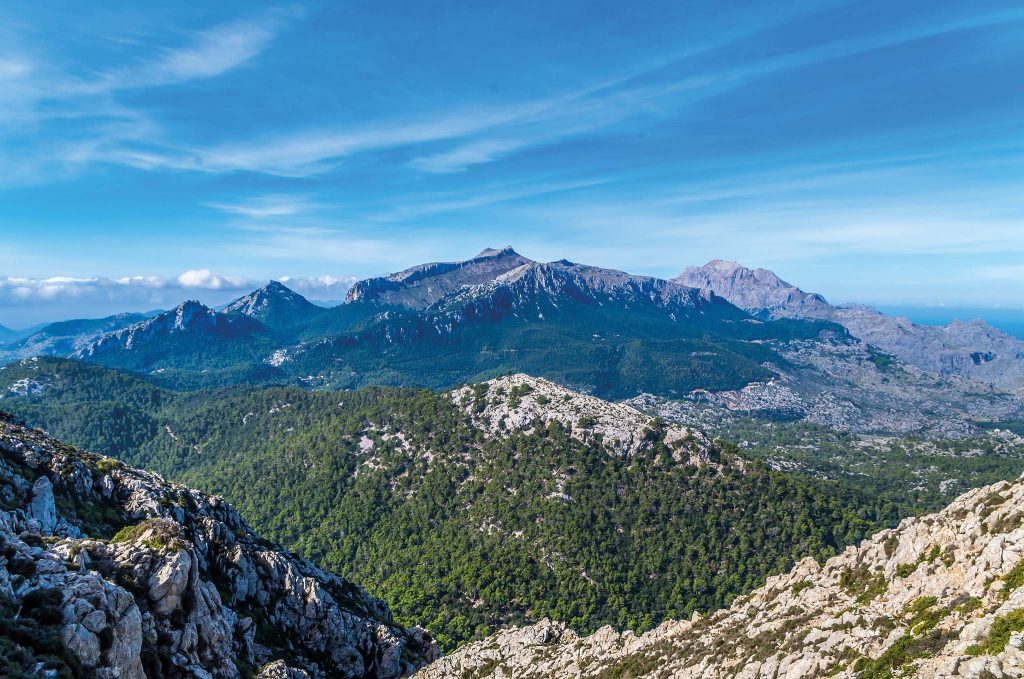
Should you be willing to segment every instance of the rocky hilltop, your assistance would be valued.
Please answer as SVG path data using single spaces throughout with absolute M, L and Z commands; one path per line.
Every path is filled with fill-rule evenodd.
M 897 676 L 944 677 L 1014 677 L 1024 672 L 1024 479 L 969 491 L 937 514 L 903 520 L 898 527 L 880 533 L 820 565 L 810 558 L 800 562 L 789 573 L 769 578 L 765 586 L 737 599 L 730 608 L 685 621 L 670 621 L 640 636 L 607 628 L 582 638 L 561 624 L 545 621 L 529 627 L 509 630 L 463 648 L 423 670 L 417 677 L 660 677 L 884 677 Z
M 914 323 L 905 318 L 888 316 L 870 307 L 861 305 L 831 305 L 820 295 L 805 292 L 765 269 L 750 269 L 735 262 L 713 260 L 701 267 L 690 267 L 673 280 L 723 297 L 748 312 L 766 318 L 794 318 L 832 321 L 843 326 L 856 338 L 923 370 L 942 375 L 968 378 L 1001 389 L 1020 392 L 1024 387 L 1024 342 L 1005 333 L 980 320 L 967 322 L 955 321 L 945 326 L 931 326 Z
M 466 412 L 480 428 L 494 436 L 511 431 L 531 432 L 538 424 L 546 426 L 553 422 L 565 427 L 572 437 L 583 442 L 600 441 L 613 452 L 629 456 L 649 446 L 655 433 L 663 438 L 664 444 L 674 449 L 687 449 L 690 464 L 703 464 L 708 462 L 711 443 L 702 432 L 691 428 L 665 424 L 664 432 L 657 431 L 651 417 L 630 406 L 610 402 L 564 388 L 549 381 L 523 374 L 516 374 L 450 391 L 452 401 Z
M 81 669 L 101 677 L 367 677 L 402 677 L 437 656 L 436 646 L 424 630 L 397 627 L 388 608 L 359 587 L 259 538 L 232 507 L 221 499 L 164 481 L 161 476 L 127 467 L 114 460 L 74 449 L 2 416 L 0 422 L 0 618 L 6 643 L 0 644 L 0 672 L 7 676 Z

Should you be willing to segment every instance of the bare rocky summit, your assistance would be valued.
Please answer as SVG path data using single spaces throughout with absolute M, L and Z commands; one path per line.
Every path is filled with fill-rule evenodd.
M 0 602 L 39 624 L 51 625 L 71 661 L 100 678 L 169 677 L 248 677 L 262 669 L 260 677 L 401 677 L 438 656 L 436 647 L 425 630 L 399 628 L 387 607 L 359 587 L 259 538 L 224 500 L 164 481 L 159 475 L 128 468 L 114 460 L 74 449 L 3 417 L 0 426 Z M 38 671 L 43 673 L 49 661 L 42 660 Z
M 421 679 L 448 677 L 657 677 L 686 678 L 709 677 L 771 678 L 900 676 L 1000 678 L 1024 675 L 1024 479 L 1012 483 L 1003 482 L 968 492 L 937 514 L 907 519 L 822 564 L 806 558 L 785 574 L 769 578 L 764 587 L 737 599 L 731 607 L 686 621 L 669 621 L 642 635 L 604 628 L 589 637 L 580 637 L 560 624 L 546 620 L 525 628 L 507 630 L 465 647 L 416 674 Z
M 238 314 L 253 318 L 270 327 L 280 327 L 301 321 L 317 313 L 321 309 L 301 295 L 278 281 L 270 281 L 268 284 L 231 302 L 220 311 L 225 314 Z
M 630 406 L 610 402 L 564 388 L 547 380 L 523 374 L 516 374 L 450 391 L 453 402 L 463 408 L 478 426 L 494 435 L 513 430 L 529 431 L 540 422 L 541 427 L 555 421 L 567 428 L 572 437 L 584 442 L 599 441 L 621 455 L 634 454 L 650 442 L 651 433 L 658 428 L 665 427 L 664 443 L 675 450 L 686 450 L 689 461 L 694 464 L 706 463 L 711 442 L 697 429 L 655 422 L 653 418 Z
M 737 262 L 715 259 L 700 267 L 689 267 L 673 280 L 674 282 L 723 297 L 744 310 L 766 318 L 792 317 L 825 319 L 829 317 L 830 305 L 821 295 L 806 292 L 781 279 L 771 271 L 764 269 L 748 269 Z
M 423 310 L 449 294 L 465 286 L 487 282 L 506 272 L 532 261 L 516 252 L 510 245 L 499 249 L 487 248 L 471 259 L 457 262 L 441 262 L 418 265 L 390 275 L 363 280 L 354 284 L 347 294 L 345 302 L 372 302 L 383 305 L 390 305 Z

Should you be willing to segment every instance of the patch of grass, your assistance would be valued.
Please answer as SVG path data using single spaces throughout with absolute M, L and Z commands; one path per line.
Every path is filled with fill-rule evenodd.
M 111 539 L 111 543 L 122 543 L 132 541 L 138 537 L 145 528 L 145 522 L 138 524 L 128 525 L 119 530 Z
M 1001 577 L 1004 584 L 1002 591 L 1002 595 L 1004 599 L 1008 598 L 1011 592 L 1019 588 L 1024 585 L 1024 558 L 1007 573 Z
M 909 616 L 908 625 L 910 632 L 917 635 L 933 628 L 947 615 L 949 611 L 935 607 L 938 601 L 935 596 L 924 596 L 916 599 L 905 607 L 903 616 Z
M 982 603 L 981 599 L 977 597 L 971 596 L 966 600 L 959 604 L 954 608 L 955 612 L 962 616 L 966 616 L 973 612 L 981 607 Z
M 801 580 L 793 585 L 792 589 L 792 593 L 794 596 L 799 595 L 803 591 L 814 586 L 812 582 L 808 580 Z
M 840 575 L 839 586 L 850 595 L 855 597 L 857 603 L 863 605 L 868 603 L 885 592 L 889 586 L 882 573 L 872 573 L 866 566 L 862 565 L 852 569 L 847 569 Z
M 984 642 L 970 646 L 967 650 L 967 654 L 972 656 L 989 655 L 996 655 L 1005 649 L 1013 632 L 1024 631 L 1024 609 L 1016 609 L 1004 615 L 997 616 L 994 621 L 988 637 Z

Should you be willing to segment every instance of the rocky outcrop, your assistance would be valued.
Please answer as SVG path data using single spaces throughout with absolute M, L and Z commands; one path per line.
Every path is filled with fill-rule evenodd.
M 424 629 L 406 630 L 396 625 L 386 604 L 368 595 L 363 589 L 257 537 L 235 510 L 219 498 L 167 482 L 157 475 L 129 468 L 113 460 L 73 449 L 5 418 L 0 421 L 0 599 L 27 610 L 51 594 L 57 598 L 46 618 L 56 628 L 67 656 L 98 677 L 240 677 L 265 665 L 261 677 L 401 677 L 438 656 L 437 648 Z
M 677 460 L 685 458 L 692 464 L 708 463 L 711 443 L 705 435 L 696 429 L 660 422 L 632 407 L 607 401 L 567 389 L 544 379 L 522 374 L 514 374 L 475 385 L 466 386 L 450 392 L 452 401 L 471 417 L 476 425 L 496 436 L 515 430 L 530 432 L 535 427 L 557 422 L 568 430 L 573 438 L 584 442 L 599 441 L 609 449 L 622 455 L 631 455 L 649 445 L 654 438 L 664 433 L 664 443 L 672 449 Z
M 938 514 L 908 519 L 821 564 L 807 558 L 788 573 L 770 578 L 764 587 L 738 599 L 730 608 L 686 621 L 669 621 L 642 635 L 605 628 L 582 639 L 563 626 L 546 620 L 529 627 L 504 631 L 485 640 L 464 647 L 417 674 L 422 679 L 449 677 L 722 677 L 763 678 L 920 676 L 925 677 L 1015 677 L 1024 675 L 1024 479 L 969 491 Z

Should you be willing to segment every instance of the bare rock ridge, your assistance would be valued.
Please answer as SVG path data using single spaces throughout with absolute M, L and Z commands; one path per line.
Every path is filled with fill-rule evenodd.
M 424 309 L 435 303 L 449 293 L 467 285 L 473 285 L 491 281 L 501 274 L 533 261 L 520 255 L 510 246 L 499 249 L 487 248 L 469 260 L 457 262 L 445 262 L 422 264 L 387 276 L 372 278 L 357 282 L 347 293 L 346 302 L 364 301 L 417 309 Z
M 649 443 L 647 435 L 652 429 L 652 418 L 629 406 L 610 402 L 575 392 L 543 379 L 523 374 L 515 374 L 453 390 L 450 394 L 453 402 L 460 407 L 483 429 L 495 437 L 512 430 L 528 431 L 538 422 L 545 426 L 554 421 L 570 430 L 572 437 L 584 442 L 598 440 L 620 455 L 632 455 Z M 665 424 L 664 444 L 675 450 L 678 458 L 683 450 L 690 464 L 706 464 L 711 443 L 701 431 L 685 427 Z
M 997 388 L 1018 391 L 1024 389 L 1024 342 L 978 320 L 967 322 L 956 321 L 942 327 L 916 324 L 905 318 L 889 316 L 864 305 L 831 305 L 820 295 L 805 292 L 763 269 L 750 269 L 734 262 L 713 260 L 702 267 L 690 267 L 673 280 L 723 297 L 749 313 L 768 318 L 789 318 L 827 320 L 841 324 L 855 337 L 914 366 L 931 372 L 968 378 Z
M 437 657 L 437 648 L 424 629 L 403 629 L 393 621 L 388 607 L 357 586 L 257 537 L 233 508 L 219 498 L 166 482 L 158 475 L 126 467 L 114 460 L 74 449 L 2 416 L 0 431 L 0 605 L 19 611 L 28 623 L 47 626 L 62 641 L 65 658 L 101 678 L 158 677 L 235 678 L 264 669 L 260 677 L 401 677 Z M 42 672 L 57 660 L 43 660 L 36 671 Z
M 653 277 L 634 275 L 620 271 L 579 264 L 564 259 L 549 263 L 527 262 L 484 283 L 468 286 L 439 302 L 434 308 L 449 311 L 457 310 L 466 315 L 475 316 L 489 316 L 508 309 L 519 310 L 529 313 L 543 313 L 545 305 L 557 305 L 575 301 L 602 303 L 612 301 L 627 305 L 655 307 L 672 311 L 690 311 L 711 305 L 728 306 L 722 299 L 707 296 L 694 289 Z
M 731 607 L 685 621 L 669 621 L 642 635 L 605 628 L 583 638 L 558 623 L 546 620 L 525 628 L 505 630 L 485 640 L 467 645 L 416 674 L 421 679 L 448 677 L 673 677 L 807 678 L 814 677 L 1019 677 L 1024 671 L 1024 478 L 970 491 L 936 514 L 905 520 L 820 565 L 807 558 L 787 573 L 769 578 L 764 587 L 737 599 Z

